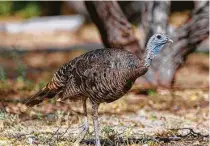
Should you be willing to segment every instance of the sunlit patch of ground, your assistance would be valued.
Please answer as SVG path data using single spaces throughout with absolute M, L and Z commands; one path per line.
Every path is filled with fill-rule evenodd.
M 159 108 L 165 102 L 157 103 L 155 99 L 163 95 L 149 96 L 148 102 L 151 104 L 142 104 L 145 102 L 140 102 L 144 97 L 140 97 L 131 93 L 119 100 L 111 104 L 104 104 L 99 108 L 100 116 L 101 134 L 102 138 L 109 139 L 113 142 L 119 138 L 127 139 L 132 138 L 140 139 L 140 144 L 157 145 L 163 145 L 163 142 L 156 142 L 154 139 L 158 137 L 164 138 L 173 137 L 177 137 L 182 134 L 183 135 L 190 133 L 189 130 L 192 129 L 201 135 L 190 135 L 182 138 L 178 141 L 172 140 L 166 144 L 190 144 L 207 145 L 208 141 L 206 136 L 208 133 L 208 106 L 202 107 L 198 109 L 190 109 L 194 107 L 186 108 L 184 113 L 180 109 L 178 113 L 168 110 Z M 19 105 L 19 109 L 25 109 L 17 115 L 6 114 L 2 117 L 1 124 L 1 132 L 0 136 L 3 140 L 2 141 L 13 144 L 19 144 L 17 143 L 25 144 L 30 143 L 30 139 L 34 143 L 47 145 L 51 143 L 59 145 L 60 144 L 72 144 L 81 129 L 77 129 L 76 127 L 81 125 L 83 117 L 75 113 L 81 113 L 81 104 L 78 102 L 73 104 L 69 103 L 64 104 L 60 103 L 53 104 L 44 102 L 40 107 L 35 107 L 31 109 L 27 109 L 24 105 Z M 88 140 L 93 139 L 93 131 L 92 120 L 90 120 L 90 132 L 85 139 Z M 203 99 L 207 104 L 208 102 L 205 96 L 199 97 L 201 101 L 195 101 L 200 103 Z M 186 99 L 181 98 L 179 102 L 187 102 Z M 189 129 L 183 129 L 177 130 L 180 128 L 191 128 Z M 194 90 L 190 92 L 194 95 Z M 181 104 L 176 102 L 173 104 Z M 90 105 L 88 107 L 91 111 Z
M 209 56 L 206 54 L 200 54 L 192 53 L 187 59 L 186 63 L 179 70 L 176 75 L 175 88 L 173 89 L 142 90 L 135 86 L 130 92 L 118 101 L 108 104 L 102 104 L 99 109 L 101 130 L 101 136 L 112 143 L 120 139 L 125 143 L 130 141 L 135 138 L 135 140 L 142 144 L 147 144 L 148 146 L 163 145 L 198 145 L 203 146 L 208 145 L 208 140 L 206 136 L 208 133 L 208 107 L 209 101 L 208 84 Z M 78 133 L 80 129 L 74 129 L 82 123 L 82 107 L 80 102 L 73 103 L 68 101 L 64 102 L 59 102 L 54 99 L 47 101 L 36 107 L 28 108 L 23 104 L 19 102 L 31 95 L 41 88 L 50 80 L 54 71 L 62 64 L 83 53 L 80 49 L 78 51 L 66 53 L 51 53 L 47 54 L 29 53 L 20 56 L 17 54 L 8 54 L 0 57 L 0 63 L 1 67 L 0 72 L 1 76 L 0 89 L 1 108 L 0 117 L 0 145 L 29 145 L 29 143 L 44 145 L 54 144 L 55 145 L 71 145 Z M 90 142 L 93 137 L 93 130 L 91 117 L 89 117 L 90 121 L 90 133 L 86 137 L 86 142 Z M 192 133 L 177 140 L 176 137 L 189 133 L 189 129 L 175 130 L 181 128 L 190 128 L 199 134 Z M 163 144 L 163 140 L 159 141 L 158 137 L 163 139 L 172 137 L 174 139 Z M 89 112 L 92 105 L 88 104 Z

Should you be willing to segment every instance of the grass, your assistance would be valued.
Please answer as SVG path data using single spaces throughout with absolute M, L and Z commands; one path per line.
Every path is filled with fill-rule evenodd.
M 157 93 L 155 89 L 148 89 L 147 93 L 149 96 L 153 96 L 157 95 Z
M 191 145 L 200 145 L 205 146 L 209 144 L 207 138 L 201 136 L 208 133 L 208 91 L 199 88 L 195 89 L 179 89 L 175 90 L 161 89 L 150 89 L 143 93 L 135 92 L 130 92 L 124 97 L 110 104 L 102 104 L 99 109 L 101 133 L 101 139 L 111 145 L 120 142 L 127 146 L 141 145 L 156 146 Z M 80 102 L 59 102 L 52 98 L 50 101 L 44 101 L 41 105 L 31 108 L 26 107 L 25 105 L 18 102 L 1 102 L 0 123 L 0 145 L 30 145 L 30 143 L 41 145 L 54 145 L 59 146 L 72 144 L 80 131 L 74 129 L 81 124 L 82 118 L 82 106 Z M 41 67 L 31 68 L 34 66 L 24 60 L 24 55 L 20 57 L 16 54 L 12 54 L 7 64 L 3 64 L 0 70 L 0 79 L 6 83 L 5 89 L 1 85 L 0 99 L 12 99 L 16 98 L 19 99 L 30 96 L 36 91 L 42 88 L 50 78 L 54 70 L 45 66 L 56 68 L 61 64 L 52 64 Z M 186 127 L 191 128 L 201 134 L 189 134 L 189 136 L 182 137 L 179 141 L 172 140 L 168 142 L 163 142 L 169 137 L 177 137 L 182 133 L 186 133 L 186 130 L 173 130 Z M 94 138 L 92 121 L 90 116 L 90 132 L 85 138 L 85 143 L 92 143 Z M 199 77 L 202 75 L 193 68 L 190 73 L 198 73 Z M 196 64 L 202 64 L 194 62 L 194 64 L 189 64 L 188 69 Z M 87 108 L 90 110 L 90 103 Z M 12 69 L 11 64 L 15 64 Z M 60 62 L 66 62 L 64 59 Z M 203 82 L 206 80 L 202 80 L 198 82 Z M 192 85 L 192 82 L 187 83 Z M 7 59 L 2 57 L 1 59 Z M 203 64 L 207 68 L 209 67 Z
M 187 134 L 181 130 L 176 130 L 177 127 L 182 127 L 187 124 L 193 126 L 195 123 L 189 121 L 184 118 L 180 119 L 180 116 L 175 116 L 171 114 L 163 114 L 163 112 L 154 112 L 153 110 L 146 112 L 143 108 L 144 113 L 140 112 L 133 115 L 124 112 L 123 117 L 120 115 L 115 115 L 110 116 L 109 114 L 100 115 L 101 136 L 102 142 L 108 144 L 112 145 L 118 143 L 124 143 L 125 146 L 130 146 L 134 144 L 141 145 L 146 144 L 149 146 L 154 146 L 173 145 L 173 143 L 186 144 L 190 145 L 194 143 L 199 142 L 203 146 L 207 145 L 208 141 L 207 138 L 202 138 L 202 132 L 201 135 L 197 134 L 186 136 L 181 137 L 179 141 L 169 141 L 164 144 L 165 139 L 172 137 L 179 137 L 181 133 Z M 61 110 L 55 110 L 55 112 L 45 113 L 38 110 L 43 107 L 48 109 L 49 103 L 47 105 L 43 105 L 30 109 L 28 109 L 24 112 L 17 114 L 11 114 L 5 111 L 1 111 L 0 116 L 0 123 L 4 123 L 1 128 L 0 141 L 0 145 L 2 138 L 4 142 L 11 143 L 15 145 L 20 144 L 28 145 L 30 143 L 36 143 L 42 145 L 46 145 L 50 144 L 55 145 L 71 145 L 79 133 L 79 128 L 75 132 L 75 127 L 81 124 L 82 115 L 79 115 L 80 119 L 75 122 L 70 124 L 70 125 L 65 122 L 75 117 L 75 115 L 69 114 Z M 86 143 L 94 143 L 94 138 L 92 120 L 89 121 L 90 127 L 90 133 L 88 134 L 83 142 Z M 23 116 L 24 117 L 29 117 L 31 112 L 35 114 L 32 119 L 24 120 Z M 70 103 L 71 107 L 78 107 L 78 105 Z M 58 102 L 55 106 L 55 107 L 59 107 Z M 18 107 L 24 106 L 23 104 Z M 100 113 L 104 113 L 101 110 Z M 24 115 L 28 113 L 28 115 L 24 116 Z M 155 125 L 158 124 L 159 126 Z
M 203 146 L 207 145 L 208 141 L 206 138 L 202 139 L 199 135 L 184 137 L 179 141 L 173 141 L 165 143 L 165 145 L 163 141 L 156 141 L 156 137 L 163 138 L 172 137 L 176 137 L 180 135 L 177 129 L 172 131 L 167 127 L 173 123 L 173 127 L 181 127 L 188 123 L 187 121 L 183 120 L 182 122 L 178 116 L 174 121 L 174 118 L 162 113 L 158 114 L 153 112 L 147 112 L 144 114 L 136 115 L 135 117 L 141 117 L 141 123 L 145 125 L 142 129 L 138 124 L 135 126 L 131 126 L 134 121 L 133 117 L 128 114 L 123 114 L 129 121 L 123 119 L 120 115 L 115 118 L 114 116 L 104 115 L 100 116 L 101 126 L 101 138 L 104 143 L 114 144 L 119 142 L 119 140 L 127 146 L 134 146 L 131 144 L 137 143 L 137 145 L 141 145 L 146 144 L 150 146 L 155 146 L 172 145 L 175 143 L 182 145 L 191 145 L 194 143 L 199 142 Z M 14 145 L 19 144 L 28 144 L 32 141 L 41 145 L 43 144 L 46 145 L 50 144 L 55 145 L 71 145 L 74 140 L 79 133 L 79 130 L 75 132 L 73 127 L 78 126 L 81 121 L 76 122 L 77 124 L 72 124 L 68 125 L 63 121 L 68 119 L 63 111 L 55 112 L 55 119 L 50 121 L 46 119 L 46 114 L 41 113 L 38 111 L 34 111 L 36 115 L 36 119 L 26 120 L 28 121 L 23 120 L 20 116 L 14 115 L 7 113 L 3 113 L 1 120 L 3 120 L 4 126 L 1 131 L 0 138 L 3 138 L 5 143 L 6 142 L 10 143 L 11 139 Z M 86 137 L 84 142 L 88 143 L 92 143 L 94 138 L 93 131 L 92 122 L 90 119 L 90 133 Z M 164 114 L 163 123 L 167 126 L 157 129 L 149 128 L 150 126 L 154 126 L 163 116 Z M 110 124 L 118 118 L 120 123 Z M 70 119 L 74 117 L 74 115 L 69 114 Z M 144 120 L 147 116 L 148 118 L 145 122 Z M 155 115 L 156 120 L 152 119 Z M 136 118 L 135 122 L 139 123 Z M 151 120 L 151 123 L 147 122 Z M 46 104 L 44 107 L 47 108 Z M 55 132 L 58 130 L 57 134 Z M 47 144 L 44 142 L 48 142 Z
M 35 16 L 39 16 L 41 14 L 41 10 L 40 3 L 35 1 L 24 1 L 26 2 L 22 1 L 4 1 L 2 2 L 1 0 L 0 5 L 0 15 L 5 16 L 19 16 L 25 18 L 29 18 Z
M 3 68 L 3 67 L 0 66 L 0 78 L 2 89 L 8 88 L 7 87 L 7 83 L 6 79 L 7 79 L 5 71 Z

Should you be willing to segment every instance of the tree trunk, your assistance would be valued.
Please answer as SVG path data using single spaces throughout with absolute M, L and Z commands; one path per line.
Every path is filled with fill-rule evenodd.
M 209 36 L 209 19 L 208 15 L 209 11 L 209 2 L 205 1 L 207 2 L 200 2 L 202 3 L 197 2 L 197 6 L 191 14 L 191 15 L 184 25 L 178 28 L 171 36 L 174 42 L 171 46 L 166 46 L 159 56 L 153 60 L 153 62 L 150 68 L 146 74 L 141 78 L 136 82 L 138 83 L 145 83 L 150 86 L 158 86 L 160 85 L 166 87 L 171 87 L 173 84 L 174 79 L 176 71 L 181 65 L 184 61 L 184 60 L 187 55 L 195 50 L 197 45 L 198 45 L 205 39 Z M 154 30 L 151 32 L 153 32 L 158 29 L 151 27 L 149 31 Z M 150 25 L 153 26 L 155 25 Z
M 156 33 L 160 33 L 167 34 L 168 24 L 168 19 L 170 12 L 170 2 L 168 1 L 144 1 L 146 2 L 142 2 L 142 9 L 141 14 L 144 34 L 145 36 L 144 43 L 145 47 L 148 40 L 152 35 Z
M 189 18 L 184 25 L 180 27 L 171 34 L 171 38 L 175 41 L 171 46 L 166 46 L 159 56 L 153 60 L 152 66 L 146 74 L 138 79 L 137 82 L 145 87 L 147 84 L 150 87 L 156 87 L 160 85 L 167 87 L 171 87 L 173 85 L 174 77 L 178 67 L 181 65 L 184 60 L 186 55 L 195 50 L 196 46 L 206 38 L 208 37 L 209 33 L 209 19 L 208 15 L 209 11 L 209 4 L 208 0 L 203 2 L 197 2 L 195 9 Z M 97 26 L 100 32 L 103 42 L 106 47 L 114 47 L 119 48 L 126 49 L 134 53 L 141 58 L 144 51 L 140 46 L 139 39 L 138 41 L 134 35 L 134 32 L 131 25 L 127 20 L 120 8 L 117 2 L 104 2 L 100 1 L 96 2 L 86 2 L 85 3 L 88 11 L 93 21 Z M 142 21 L 144 29 L 144 33 L 145 37 L 141 38 L 141 42 L 145 43 L 141 46 L 145 46 L 148 39 L 152 34 L 160 32 L 163 33 L 168 33 L 168 18 L 170 10 L 170 2 L 144 2 L 142 9 Z

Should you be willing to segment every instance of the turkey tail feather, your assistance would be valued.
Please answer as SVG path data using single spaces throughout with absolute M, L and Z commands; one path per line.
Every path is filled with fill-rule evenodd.
M 32 106 L 36 105 L 40 103 L 45 99 L 49 99 L 54 97 L 56 94 L 55 92 L 51 91 L 47 88 L 45 88 L 39 91 L 28 99 L 25 103 L 27 106 Z

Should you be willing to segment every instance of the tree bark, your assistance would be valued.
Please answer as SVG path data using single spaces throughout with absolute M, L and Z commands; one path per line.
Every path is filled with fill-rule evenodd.
M 159 56 L 153 60 L 153 62 L 150 68 L 146 74 L 141 78 L 136 82 L 138 83 L 144 83 L 150 86 L 152 85 L 152 86 L 156 87 L 158 86 L 171 87 L 175 78 L 175 74 L 177 70 L 183 63 L 187 55 L 195 50 L 197 45 L 198 45 L 205 39 L 209 36 L 209 19 L 208 15 L 209 11 L 209 2 L 205 1 L 207 2 L 200 2 L 202 3 L 197 2 L 197 6 L 191 14 L 191 15 L 184 25 L 180 27 L 172 34 L 171 35 L 172 40 L 173 38 L 174 43 L 169 46 L 166 46 Z M 155 30 L 151 32 L 153 32 L 158 29 L 154 29 L 151 26 L 150 30 Z
M 168 1 L 146 1 L 142 2 L 142 9 L 141 14 L 144 34 L 145 36 L 144 43 L 145 47 L 148 40 L 152 35 L 156 33 L 160 33 L 167 34 L 168 24 L 168 19 L 170 12 L 170 2 Z
M 142 5 L 143 1 L 118 1 L 118 3 L 124 14 L 130 23 L 138 25 L 141 21 L 141 17 L 138 16 L 141 16 Z
M 172 45 L 166 47 L 156 59 L 154 59 L 151 67 L 147 73 L 142 77 L 139 78 L 136 83 L 144 86 L 145 87 L 155 87 L 159 86 L 170 87 L 173 85 L 174 77 L 177 70 L 181 65 L 186 57 L 189 53 L 194 51 L 197 45 L 209 36 L 209 19 L 208 15 L 209 11 L 209 4 L 208 0 L 203 2 L 197 2 L 196 6 L 194 10 L 189 18 L 184 25 L 180 27 L 171 34 L 171 38 L 175 41 Z M 114 47 L 119 48 L 126 49 L 134 53 L 141 58 L 144 51 L 140 46 L 140 44 L 134 35 L 134 32 L 131 25 L 127 20 L 120 8 L 117 2 L 86 2 L 85 3 L 88 11 L 93 21 L 97 26 L 100 32 L 103 42 L 106 47 Z M 141 42 L 145 43 L 141 46 L 145 46 L 148 39 L 152 34 L 157 33 L 168 33 L 168 18 L 170 10 L 170 2 L 144 2 L 142 10 L 142 21 L 145 33 L 144 32 L 145 37 L 141 38 Z
M 106 2 L 100 1 L 85 1 L 85 4 L 92 20 L 96 25 L 101 35 L 102 40 L 106 48 L 119 48 L 126 49 L 136 54 L 141 55 L 141 49 L 138 41 L 134 34 L 134 31 L 132 26 L 128 21 L 124 15 L 117 2 L 115 1 L 104 1 Z

